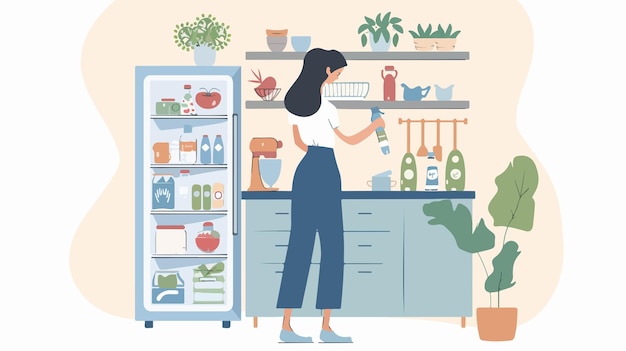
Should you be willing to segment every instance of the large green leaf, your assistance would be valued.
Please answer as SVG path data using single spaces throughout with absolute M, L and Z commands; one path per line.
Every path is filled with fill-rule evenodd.
M 482 218 L 474 231 L 472 228 L 472 216 L 468 208 L 462 204 L 458 204 L 454 210 L 451 200 L 440 200 L 428 203 L 423 206 L 424 215 L 434 217 L 427 222 L 432 225 L 442 225 L 448 229 L 453 236 L 457 245 L 460 249 L 470 253 L 475 253 L 491 249 L 495 246 L 495 235 L 485 225 Z
M 488 292 L 498 292 L 509 288 L 515 285 L 513 281 L 513 266 L 516 259 L 521 252 L 518 249 L 518 244 L 514 241 L 508 241 L 503 246 L 500 252 L 492 261 L 494 271 L 487 277 L 485 284 L 485 290 Z
M 533 197 L 538 185 L 538 175 L 536 167 L 532 159 L 526 156 L 516 156 L 508 166 L 505 171 L 495 178 L 495 182 L 498 188 L 498 190 L 488 205 L 488 209 L 494 221 L 494 226 L 505 226 L 527 231 L 531 230 L 533 226 L 534 218 L 535 203 Z

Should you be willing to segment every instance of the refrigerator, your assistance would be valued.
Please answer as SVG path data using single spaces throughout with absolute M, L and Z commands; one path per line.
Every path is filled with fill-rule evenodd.
M 152 328 L 155 321 L 221 321 L 222 327 L 229 328 L 231 321 L 241 321 L 241 256 L 240 213 L 241 199 L 240 160 L 241 66 L 135 66 L 135 320 L 144 322 L 145 328 Z

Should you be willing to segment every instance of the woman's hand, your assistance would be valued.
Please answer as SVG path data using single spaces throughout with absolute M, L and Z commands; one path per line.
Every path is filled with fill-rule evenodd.
M 352 145 L 358 144 L 375 132 L 376 129 L 380 127 L 385 128 L 385 121 L 381 118 L 377 118 L 368 125 L 362 130 L 356 134 L 351 136 L 346 135 L 341 132 L 339 128 L 335 128 L 335 133 L 340 139 L 349 144 Z
M 376 118 L 373 122 L 372 120 L 372 124 L 374 127 L 374 129 L 380 128 L 384 128 L 385 127 L 385 123 L 384 119 L 379 117 L 380 118 Z

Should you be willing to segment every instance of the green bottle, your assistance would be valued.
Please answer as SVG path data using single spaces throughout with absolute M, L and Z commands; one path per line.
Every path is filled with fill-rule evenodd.
M 195 183 L 192 187 L 192 200 L 191 198 L 192 204 L 192 209 L 195 210 L 201 210 L 202 206 L 202 189 L 201 185 Z
M 211 208 L 211 200 L 212 196 L 211 189 L 211 185 L 209 184 L 205 184 L 204 186 L 203 184 L 202 199 L 202 206 L 203 210 L 210 210 Z
M 417 173 L 416 160 L 413 154 L 409 152 L 404 154 L 401 165 L 400 191 L 415 191 L 417 188 Z

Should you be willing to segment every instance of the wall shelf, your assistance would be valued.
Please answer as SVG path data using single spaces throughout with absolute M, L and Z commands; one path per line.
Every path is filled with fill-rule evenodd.
M 368 109 L 377 106 L 382 110 L 387 109 L 469 109 L 469 101 L 393 101 L 371 100 L 330 100 L 339 109 Z M 284 108 L 284 101 L 280 100 L 275 101 L 245 101 L 245 107 L 251 109 L 279 109 Z
M 393 51 L 382 52 L 364 51 L 356 51 L 354 52 L 341 52 L 347 60 L 469 60 L 469 52 L 461 51 L 401 51 L 397 52 Z M 275 52 L 267 51 L 265 52 L 246 52 L 246 60 L 302 60 L 306 53 L 304 52 Z

